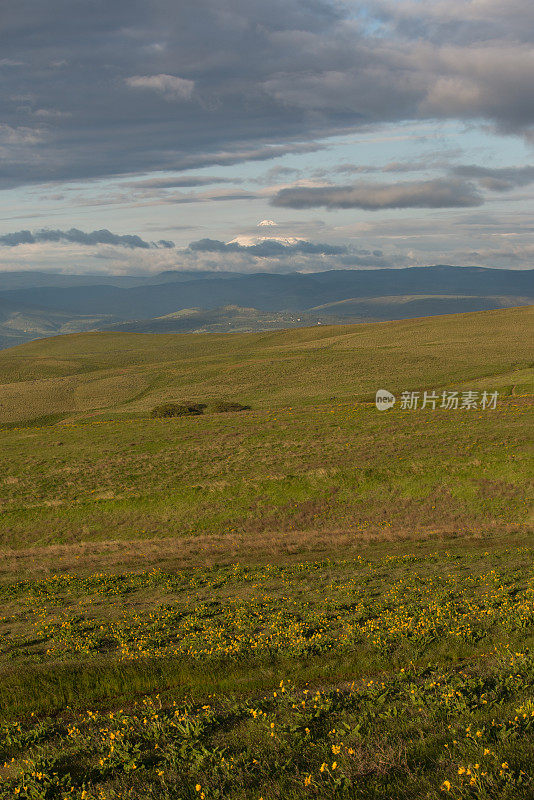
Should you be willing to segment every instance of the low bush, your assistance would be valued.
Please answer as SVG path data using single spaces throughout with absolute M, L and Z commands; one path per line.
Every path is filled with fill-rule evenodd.
M 205 403 L 187 402 L 167 402 L 153 408 L 151 412 L 152 417 L 160 418 L 177 417 L 202 414 L 208 407 Z M 220 400 L 210 404 L 209 411 L 218 412 L 234 412 L 248 410 L 250 406 L 236 402 Z
M 170 402 L 159 405 L 153 408 L 151 413 L 152 417 L 160 418 L 177 417 L 202 414 L 207 405 L 199 403 L 179 403 Z

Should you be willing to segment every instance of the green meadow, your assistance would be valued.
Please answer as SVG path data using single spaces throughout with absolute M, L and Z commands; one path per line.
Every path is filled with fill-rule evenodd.
M 387 323 L 329 326 L 249 334 L 77 334 L 36 341 L 0 353 L 0 798 L 107 800 L 153 798 L 255 800 L 330 798 L 373 800 L 528 798 L 534 797 L 534 547 L 532 501 L 533 309 L 526 307 Z M 401 408 L 402 391 L 478 391 L 477 408 Z M 166 401 L 208 403 L 203 415 L 152 419 L 151 408 Z M 398 397 L 393 409 L 381 413 L 373 406 L 376 389 L 388 389 Z M 217 414 L 209 405 L 221 399 L 250 405 L 250 410 Z M 500 392 L 495 410 L 479 406 L 482 392 Z

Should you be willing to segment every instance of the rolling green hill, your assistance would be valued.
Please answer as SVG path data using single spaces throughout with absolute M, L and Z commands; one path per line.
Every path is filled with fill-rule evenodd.
M 351 298 L 318 306 L 309 310 L 313 313 L 324 313 L 336 318 L 337 322 L 349 322 L 371 320 L 379 320 L 383 321 L 419 317 L 461 313 L 528 305 L 532 303 L 531 297 L 495 295 L 497 296 L 480 296 L 441 294 L 396 295 L 364 298 Z
M 0 353 L 0 419 L 3 424 L 3 519 L 0 540 L 4 545 L 181 536 L 185 534 L 271 534 L 296 530 L 320 535 L 345 529 L 405 536 L 431 529 L 473 531 L 485 525 L 500 531 L 529 522 L 524 502 L 527 461 L 524 449 L 533 394 L 532 307 L 397 322 L 347 326 L 327 326 L 253 334 L 173 334 L 87 333 L 40 340 Z M 378 413 L 372 401 L 378 388 L 395 392 L 451 389 L 499 391 L 500 401 L 496 411 L 402 410 L 399 403 L 387 414 Z M 151 420 L 150 409 L 164 401 L 210 402 L 222 399 L 238 401 L 253 408 L 240 414 L 205 413 L 197 418 Z M 519 446 L 521 457 L 511 462 L 503 441 Z
M 145 415 L 156 403 L 170 399 L 212 400 L 236 395 L 261 408 L 373 399 L 375 391 L 384 384 L 392 391 L 445 387 L 453 384 L 478 388 L 490 387 L 519 394 L 532 390 L 532 349 L 533 306 L 505 310 L 363 325 L 329 326 L 246 334 L 156 334 L 100 333 L 74 334 L 31 342 L 0 353 L 0 423 L 20 424 L 51 415 L 66 419 L 78 419 L 101 412 L 110 415 Z

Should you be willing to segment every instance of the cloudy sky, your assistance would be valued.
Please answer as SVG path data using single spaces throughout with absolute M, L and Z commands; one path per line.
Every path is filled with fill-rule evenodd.
M 279 271 L 437 264 L 474 264 L 517 269 L 534 268 L 534 2 L 527 0 L 139 0 L 3 0 L 0 22 L 0 270 L 49 269 L 68 271 L 146 272 L 183 268 Z

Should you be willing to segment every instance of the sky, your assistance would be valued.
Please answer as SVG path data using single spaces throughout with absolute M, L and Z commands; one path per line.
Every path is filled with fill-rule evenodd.
M 527 0 L 202 0 L 3 0 L 0 27 L 0 271 L 39 270 L 145 274 L 171 269 L 210 269 L 244 272 L 281 272 L 451 264 L 526 269 L 534 268 L 534 2 Z

